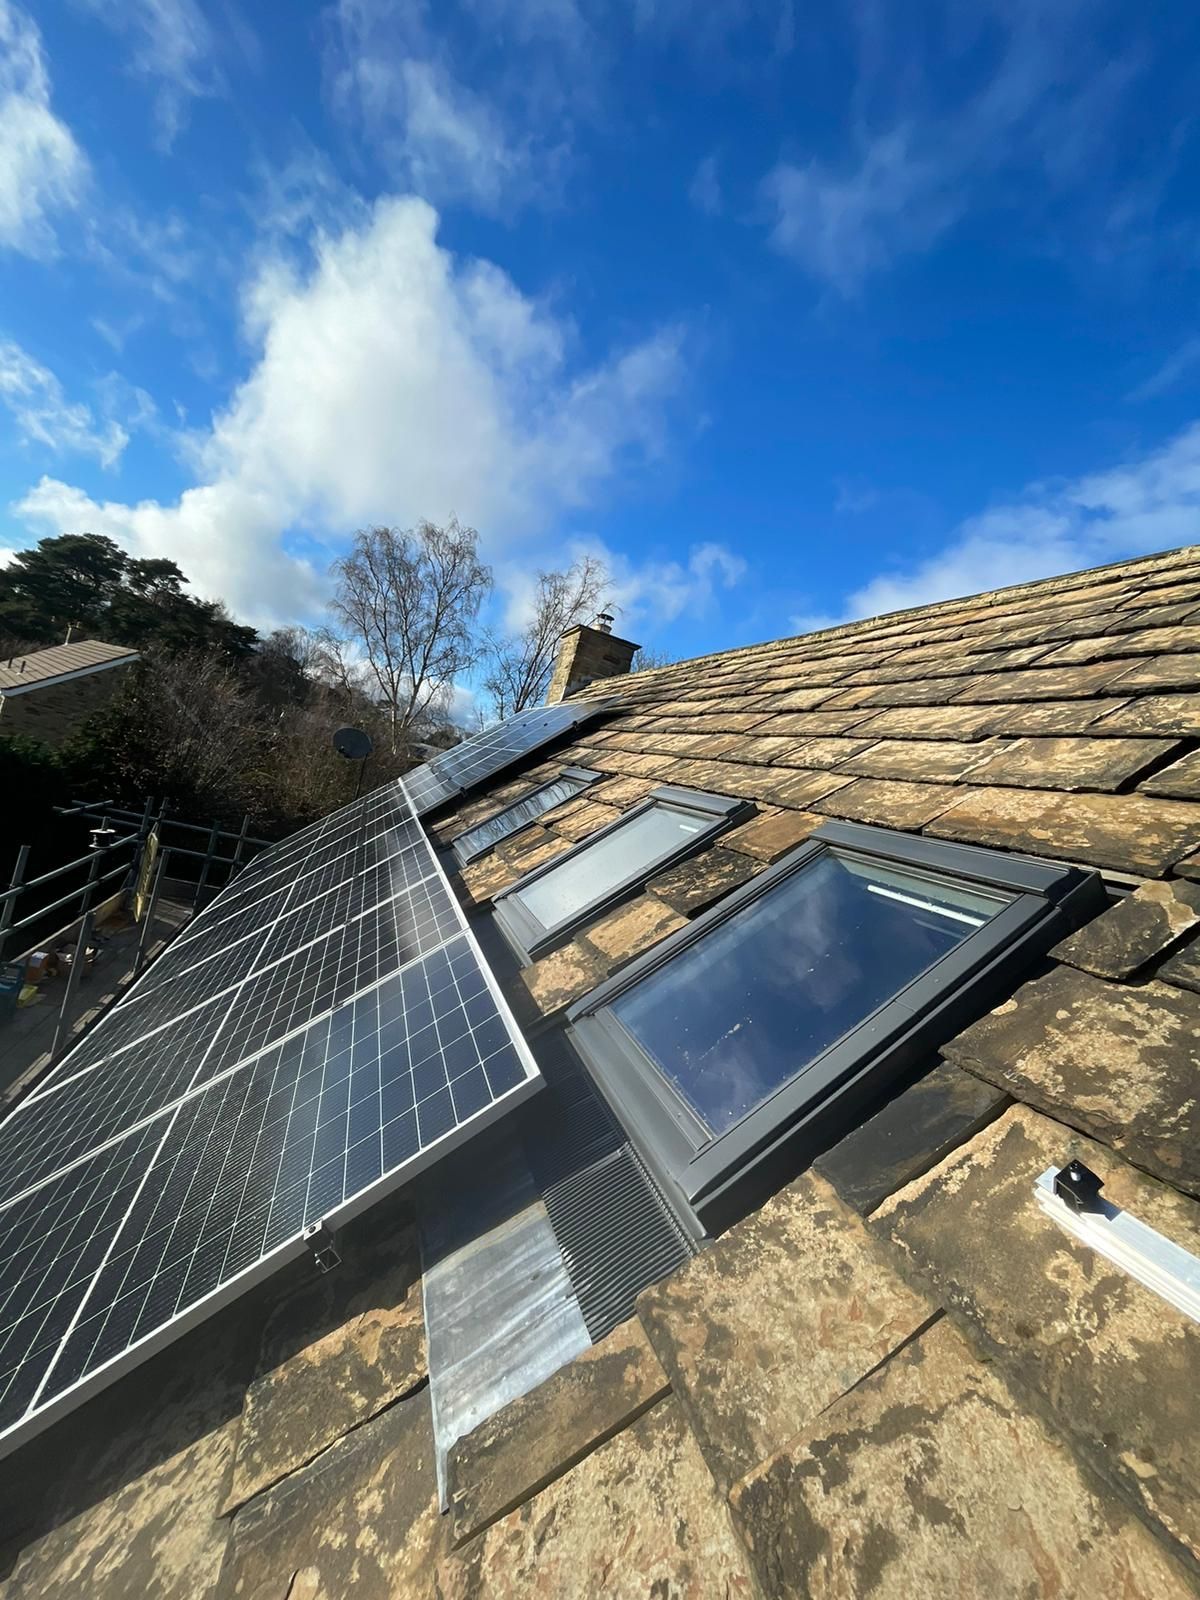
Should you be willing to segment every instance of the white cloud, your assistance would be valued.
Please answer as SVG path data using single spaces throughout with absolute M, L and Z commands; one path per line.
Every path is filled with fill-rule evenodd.
M 1196 422 L 1155 452 L 1112 469 L 1053 486 L 1033 485 L 1019 500 L 993 508 L 963 522 L 943 550 L 906 570 L 880 575 L 850 595 L 841 616 L 793 618 L 797 627 L 825 626 L 1064 573 L 1128 557 L 1196 542 L 1200 525 L 1200 422 Z
M 111 417 L 101 425 L 85 403 L 68 401 L 56 375 L 12 341 L 0 340 L 0 402 L 11 412 L 21 438 L 59 452 L 94 456 L 105 468 L 115 464 L 128 441 L 128 431 Z M 150 400 L 141 390 L 139 405 Z
M 52 112 L 50 82 L 38 29 L 29 16 L 8 0 L 0 0 L 0 245 L 35 256 L 49 253 L 55 248 L 51 216 L 78 204 L 87 174 L 87 161 L 67 126 Z
M 292 620 L 318 609 L 323 576 L 284 548 L 289 529 L 329 549 L 359 525 L 457 514 L 482 530 L 489 559 L 544 537 L 567 509 L 588 504 L 609 479 L 661 447 L 664 409 L 682 378 L 681 333 L 669 328 L 581 373 L 570 366 L 571 329 L 528 299 L 494 265 L 457 259 L 437 242 L 437 214 L 417 199 L 381 200 L 360 226 L 317 238 L 314 263 L 303 273 L 276 256 L 261 269 L 245 292 L 245 331 L 259 349 L 254 367 L 207 429 L 185 440 L 196 482 L 175 504 L 97 502 L 64 482 L 44 478 L 15 509 L 40 534 L 84 528 L 109 534 L 138 554 L 171 555 L 204 593 L 220 595 L 253 621 Z M 691 581 L 717 581 L 717 568 L 705 557 Z
M 1088 37 L 1103 0 L 1031 0 L 1015 8 L 984 4 L 971 14 L 936 10 L 920 45 L 898 13 L 865 4 L 852 11 L 859 29 L 860 73 L 853 100 L 849 147 L 845 155 L 781 159 L 763 180 L 761 194 L 773 246 L 845 297 L 855 294 L 868 276 L 931 246 L 973 207 L 1019 197 L 1026 211 L 1026 233 L 1032 237 L 1049 201 L 1051 233 L 1101 195 L 1102 214 L 1091 218 L 1097 251 L 1112 249 L 1113 192 L 1105 182 L 1112 135 L 1125 95 L 1143 65 L 1136 53 L 1101 56 Z M 994 47 L 995 66 L 981 77 L 971 62 Z M 946 101 L 944 84 L 954 84 L 959 97 Z M 929 87 L 936 79 L 942 99 Z
M 156 83 L 155 116 L 157 139 L 162 148 L 169 149 L 184 124 L 190 102 L 196 98 L 223 93 L 223 80 L 215 61 L 215 36 L 195 0 L 102 0 L 82 0 L 100 21 L 131 41 L 130 72 Z
M 685 561 L 666 559 L 636 561 L 602 548 L 598 551 L 612 575 L 611 602 L 618 614 L 618 629 L 648 629 L 653 632 L 683 616 L 702 618 L 711 613 L 720 593 L 736 587 L 749 571 L 745 560 L 720 542 L 708 541 L 691 546 Z

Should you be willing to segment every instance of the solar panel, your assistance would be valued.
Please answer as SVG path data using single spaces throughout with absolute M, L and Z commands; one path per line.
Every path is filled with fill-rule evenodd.
M 519 759 L 608 709 L 607 701 L 561 703 L 528 709 L 468 739 L 405 774 L 401 781 L 418 816 L 482 783 Z
M 308 1224 L 339 1225 L 537 1089 L 539 1075 L 405 794 L 391 784 L 258 857 L 0 1127 L 0 1454 L 7 1452 L 90 1393 L 304 1250 Z

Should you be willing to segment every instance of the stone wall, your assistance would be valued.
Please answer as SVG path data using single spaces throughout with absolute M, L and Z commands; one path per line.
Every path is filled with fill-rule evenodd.
M 84 720 L 107 705 L 119 692 L 127 680 L 129 665 L 123 665 L 72 678 L 40 688 L 28 688 L 17 694 L 0 696 L 0 735 L 31 737 L 55 748 L 65 742 Z

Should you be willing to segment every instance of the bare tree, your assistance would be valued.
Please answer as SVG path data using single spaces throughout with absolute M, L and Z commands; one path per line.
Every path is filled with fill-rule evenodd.
M 674 664 L 677 658 L 666 651 L 652 647 L 639 647 L 631 666 L 631 672 L 645 672 Z
M 487 648 L 487 671 L 483 682 L 499 717 L 508 717 L 544 700 L 552 673 L 559 639 L 566 630 L 595 616 L 609 585 L 609 575 L 601 560 L 585 555 L 563 571 L 539 571 L 529 620 L 523 630 L 508 636 L 490 636 Z
M 358 532 L 352 550 L 333 565 L 338 587 L 331 608 L 353 647 L 361 651 L 389 721 L 392 754 L 397 751 L 410 729 L 439 708 L 448 695 L 454 678 L 477 660 L 479 648 L 473 626 L 482 602 L 491 587 L 491 572 L 478 560 L 476 531 L 452 519 L 443 527 L 424 521 L 411 531 L 380 526 Z

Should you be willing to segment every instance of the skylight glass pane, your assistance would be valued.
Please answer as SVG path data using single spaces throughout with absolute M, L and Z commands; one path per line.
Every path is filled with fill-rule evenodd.
M 1010 899 L 940 877 L 827 852 L 739 911 L 612 1003 L 615 1014 L 714 1136 L 724 1132 L 999 912 Z
M 712 822 L 684 809 L 660 802 L 640 813 L 558 867 L 554 867 L 514 895 L 547 931 L 570 919 L 622 883 L 653 868 L 655 864 L 708 830 Z
M 518 831 L 551 809 L 578 793 L 586 786 L 584 780 L 566 775 L 552 781 L 459 836 L 454 842 L 462 860 L 470 860 Z

